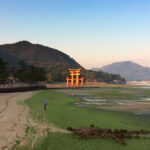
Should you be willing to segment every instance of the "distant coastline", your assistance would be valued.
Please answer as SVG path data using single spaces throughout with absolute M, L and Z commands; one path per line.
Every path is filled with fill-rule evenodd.
M 128 81 L 127 84 L 132 85 L 141 85 L 150 86 L 150 81 Z

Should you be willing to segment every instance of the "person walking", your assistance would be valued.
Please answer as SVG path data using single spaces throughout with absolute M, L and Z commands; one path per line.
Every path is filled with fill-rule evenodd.
M 44 101 L 43 107 L 46 112 L 47 108 L 48 103 L 46 99 Z

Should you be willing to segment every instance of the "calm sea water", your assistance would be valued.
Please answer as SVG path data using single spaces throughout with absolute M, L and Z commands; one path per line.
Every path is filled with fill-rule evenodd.
M 128 84 L 131 85 L 141 85 L 145 87 L 150 87 L 150 83 L 137 83 L 135 84 Z

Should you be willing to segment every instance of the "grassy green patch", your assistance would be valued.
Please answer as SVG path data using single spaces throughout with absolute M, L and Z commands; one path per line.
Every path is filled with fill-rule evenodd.
M 70 89 L 56 90 L 59 92 L 76 96 L 85 96 L 100 97 L 101 99 L 110 100 L 139 100 L 143 98 L 150 98 L 150 89 L 135 87 L 136 88 L 130 87 L 103 87 L 99 88 L 91 88 L 75 89 Z
M 60 128 L 65 129 L 69 126 L 75 127 L 88 127 L 91 123 L 98 127 L 115 129 L 116 128 L 121 128 L 130 130 L 139 129 L 144 129 L 148 130 L 150 125 L 149 121 L 144 118 L 134 115 L 130 113 L 110 111 L 104 111 L 99 109 L 91 108 L 87 108 L 81 107 L 74 105 L 74 101 L 75 102 L 80 100 L 71 96 L 65 95 L 52 90 L 48 90 L 46 91 L 42 91 L 35 95 L 31 98 L 26 101 L 26 104 L 30 107 L 31 113 L 34 119 L 37 119 L 42 122 L 46 122 L 54 124 L 56 127 Z M 115 142 L 104 139 L 90 139 L 86 140 L 80 139 L 72 134 L 56 133 L 49 133 L 49 135 L 36 146 L 33 150 L 68 150 L 99 150 L 97 149 L 106 150 L 148 150 L 150 145 L 150 139 L 130 139 L 126 140 L 127 144 L 126 146 L 119 144 Z M 42 108 L 43 106 L 43 100 L 46 98 L 48 101 L 48 105 L 47 112 L 43 112 Z
M 34 149 L 37 150 L 75 150 L 148 150 L 150 146 L 150 140 L 148 139 L 126 139 L 127 145 L 122 145 L 117 143 L 113 141 L 109 141 L 106 139 L 80 139 L 77 137 L 71 134 L 54 133 L 50 133 L 48 137 L 46 137 L 44 141 Z
M 98 109 L 92 108 L 87 108 L 81 107 L 74 105 L 74 102 L 79 101 L 81 100 L 77 99 L 73 98 L 75 97 L 68 96 L 64 94 L 61 94 L 51 90 L 47 90 L 49 91 L 44 91 L 39 93 L 28 100 L 25 102 L 30 106 L 31 110 L 31 113 L 35 119 L 37 119 L 41 121 L 46 121 L 55 125 L 60 128 L 66 129 L 68 126 L 77 127 L 84 126 L 88 126 L 91 124 L 95 124 L 96 126 L 108 128 L 121 128 L 136 129 L 140 129 L 142 126 L 144 129 L 143 123 L 141 123 L 141 120 L 136 116 L 134 116 L 129 113 L 118 112 L 112 111 L 106 111 Z M 47 112 L 43 112 L 43 100 L 45 97 L 48 101 L 48 105 Z

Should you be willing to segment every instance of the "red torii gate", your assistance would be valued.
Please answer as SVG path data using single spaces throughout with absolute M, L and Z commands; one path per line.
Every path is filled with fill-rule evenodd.
M 80 78 L 79 76 L 81 72 L 81 69 L 69 69 L 70 74 L 71 78 L 67 77 L 66 79 L 67 81 L 66 82 L 66 86 L 69 87 L 79 87 L 79 86 L 83 87 L 83 77 Z

